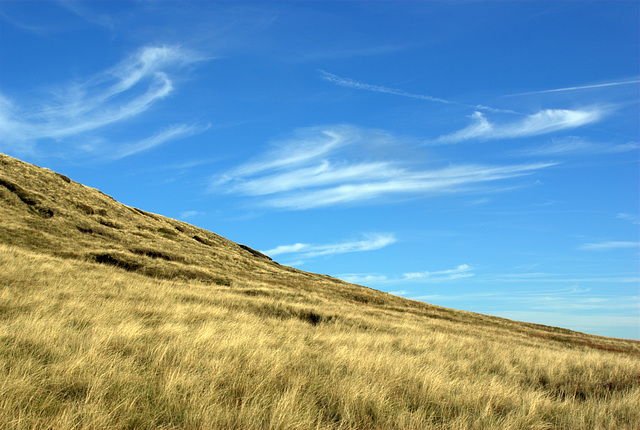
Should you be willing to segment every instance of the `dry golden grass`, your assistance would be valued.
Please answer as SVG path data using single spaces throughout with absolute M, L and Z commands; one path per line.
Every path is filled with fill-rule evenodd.
M 600 337 L 437 307 L 396 297 L 326 277 L 284 267 L 253 251 L 187 224 L 128 208 L 97 192 L 49 172 L 0 155 L 0 428 L 7 429 L 592 429 L 640 429 L 640 342 Z

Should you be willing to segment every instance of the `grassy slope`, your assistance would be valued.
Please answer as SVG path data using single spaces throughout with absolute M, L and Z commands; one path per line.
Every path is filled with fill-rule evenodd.
M 640 428 L 640 342 L 601 337 L 437 307 L 279 265 L 261 254 L 191 225 L 121 205 L 109 197 L 58 174 L 0 155 L 0 428 L 560 428 Z

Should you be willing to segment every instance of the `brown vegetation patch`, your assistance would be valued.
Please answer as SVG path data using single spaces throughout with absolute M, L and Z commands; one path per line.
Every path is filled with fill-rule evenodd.
M 168 239 L 172 239 L 172 240 L 176 239 L 176 238 L 178 234 L 174 230 L 164 227 L 160 227 L 157 231 L 164 237 Z
M 283 320 L 292 319 L 297 319 L 315 326 L 324 323 L 335 322 L 337 315 L 327 315 L 312 309 L 288 305 L 281 301 L 277 301 L 275 302 L 257 302 L 255 305 L 248 308 L 251 312 L 261 316 Z
M 165 252 L 143 248 L 131 248 L 130 251 L 135 254 L 144 256 L 149 257 L 155 259 L 161 259 L 166 261 L 185 262 L 185 258 L 181 256 L 176 255 Z
M 356 302 L 364 304 L 376 304 L 380 305 L 385 304 L 385 300 L 381 297 L 375 294 L 367 294 L 367 292 L 363 292 L 349 291 L 347 290 L 340 293 L 343 297 Z
M 102 236 L 108 238 L 113 238 L 113 234 L 109 232 L 97 225 L 93 226 L 90 226 L 86 224 L 77 224 L 76 229 L 80 232 L 86 234 L 93 234 Z
M 18 315 L 25 313 L 31 312 L 33 308 L 33 305 L 27 304 L 14 304 L 10 305 L 2 303 L 0 303 L 0 320 L 5 320 L 13 318 Z
M 120 225 L 115 222 L 108 219 L 103 218 L 99 218 L 98 221 L 101 225 L 112 228 L 116 229 L 120 229 L 121 227 Z
M 128 208 L 133 212 L 139 214 L 140 214 L 153 219 L 158 219 L 158 217 L 154 214 L 147 212 L 137 208 L 132 207 Z
M 525 330 L 519 329 L 514 329 L 514 332 L 523 333 L 533 337 L 557 342 L 570 347 L 576 347 L 581 346 L 606 351 L 629 354 L 639 356 L 640 352 L 639 348 L 622 348 L 618 345 L 611 345 L 604 341 L 599 343 L 582 339 L 578 336 L 576 336 L 577 333 L 564 329 L 544 326 L 537 324 L 529 324 L 536 328 L 540 328 L 540 331 Z M 543 327 L 545 331 L 541 331 Z
M 208 246 L 213 246 L 213 243 L 208 240 L 197 235 L 194 235 L 193 238 L 194 240 L 198 241 L 198 242 Z
M 85 381 L 63 381 L 58 383 L 53 382 L 46 385 L 43 389 L 45 392 L 65 402 L 81 403 L 85 400 L 89 392 L 89 384 Z
M 247 251 L 254 256 L 265 259 L 269 260 L 273 260 L 271 258 L 264 254 L 249 247 L 245 245 L 239 244 L 239 247 L 246 251 Z
M 0 359 L 7 360 L 15 360 L 24 359 L 24 357 L 28 357 L 44 365 L 51 363 L 55 360 L 56 356 L 54 350 L 47 345 L 45 338 L 41 341 L 35 341 L 28 339 L 23 339 L 8 335 L 0 337 Z
M 110 265 L 118 267 L 124 269 L 128 271 L 138 271 L 143 268 L 143 265 L 136 261 L 135 261 L 120 253 L 114 252 L 108 252 L 104 253 L 99 253 L 93 254 L 93 258 L 97 263 Z
M 83 203 L 78 202 L 77 204 L 76 202 L 76 207 L 86 214 L 88 215 L 92 215 L 95 213 L 94 209 L 90 206 Z
M 39 201 L 39 198 L 33 193 L 27 191 L 18 185 L 10 181 L 0 178 L 0 184 L 13 193 L 24 203 L 30 206 L 36 205 Z
M 53 217 L 55 213 L 53 209 L 46 207 L 38 205 L 32 206 L 35 213 L 43 218 L 49 218 Z
M 67 183 L 71 183 L 72 182 L 71 179 L 64 175 L 59 173 L 54 172 L 54 173 L 57 177 L 61 179 L 65 182 Z
M 630 376 L 624 379 L 619 379 L 608 381 L 586 381 L 578 380 L 554 381 L 553 386 L 546 380 L 542 381 L 540 385 L 551 393 L 552 398 L 562 401 L 569 399 L 583 402 L 589 399 L 603 400 L 608 398 L 614 393 L 624 393 L 640 385 L 640 375 L 636 376 Z
M 240 291 L 242 294 L 253 297 L 260 296 L 264 297 L 268 297 L 274 295 L 270 292 L 265 290 L 253 289 L 245 289 Z
M 49 218 L 53 217 L 55 213 L 53 209 L 45 206 L 41 204 L 42 198 L 39 194 L 27 191 L 22 187 L 13 182 L 0 177 L 0 185 L 2 186 L 12 193 L 28 206 L 31 211 L 42 218 Z
M 166 270 L 150 271 L 150 273 L 144 273 L 149 275 L 164 279 L 178 279 L 190 281 L 199 281 L 208 284 L 212 284 L 229 287 L 232 286 L 232 280 L 226 277 L 218 276 L 199 270 L 188 268 L 176 268 L 172 270 Z
M 94 230 L 90 227 L 78 225 L 76 227 L 78 231 L 79 231 L 82 233 L 89 234 L 93 234 L 94 232 Z
M 179 260 L 179 257 L 163 253 L 162 256 L 150 257 L 155 259 L 164 260 L 162 263 L 151 263 L 147 264 L 144 260 L 137 258 L 133 255 L 124 253 L 117 251 L 92 253 L 88 259 L 99 263 L 114 266 L 131 272 L 135 272 L 153 278 L 171 280 L 196 281 L 223 286 L 231 286 L 233 282 L 229 278 L 209 273 L 207 271 L 196 268 L 186 267 L 180 263 L 172 262 L 170 259 Z M 149 256 L 146 253 L 151 251 L 141 249 L 139 255 Z
M 181 294 L 176 297 L 181 303 L 192 304 L 211 306 L 218 304 L 218 302 L 206 296 L 192 294 L 190 293 L 184 293 L 186 294 Z
M 599 344 L 592 342 L 576 340 L 572 343 L 579 345 L 585 346 L 591 348 L 607 351 L 627 353 L 635 355 L 640 355 L 640 351 L 632 351 L 608 345 Z

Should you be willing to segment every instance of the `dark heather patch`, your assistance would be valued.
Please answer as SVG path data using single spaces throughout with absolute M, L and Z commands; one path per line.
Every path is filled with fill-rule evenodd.
M 113 253 L 101 253 L 94 255 L 95 261 L 101 264 L 105 264 L 115 266 L 124 269 L 128 271 L 137 271 L 143 267 L 142 265 L 136 262 L 129 260 L 125 258 L 120 255 Z
M 257 257 L 269 260 L 273 260 L 271 258 L 245 245 L 239 244 L 239 247 L 247 251 L 253 255 Z

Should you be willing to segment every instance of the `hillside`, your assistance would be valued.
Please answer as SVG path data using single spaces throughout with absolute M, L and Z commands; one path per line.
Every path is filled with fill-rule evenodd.
M 65 176 L 0 154 L 0 427 L 12 429 L 41 428 L 140 428 L 153 429 L 266 428 L 281 429 L 460 428 L 640 428 L 640 342 L 608 338 L 455 310 L 404 299 L 361 286 L 283 266 L 255 250 L 189 224 L 120 204 L 101 192 L 78 183 Z

